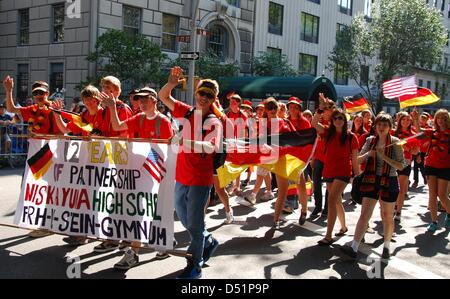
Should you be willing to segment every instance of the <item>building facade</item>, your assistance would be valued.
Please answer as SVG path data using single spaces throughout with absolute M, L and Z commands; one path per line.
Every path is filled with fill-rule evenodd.
M 13 75 L 15 79 L 15 96 L 22 102 L 31 92 L 31 83 L 36 80 L 48 80 L 52 92 L 65 88 L 66 98 L 70 99 L 78 95 L 75 86 L 97 71 L 97 65 L 88 62 L 86 58 L 89 53 L 95 50 L 95 44 L 98 37 L 109 29 L 122 30 L 130 34 L 141 33 L 161 47 L 171 60 L 177 58 L 180 52 L 189 49 L 189 42 L 179 37 L 189 35 L 191 31 L 190 21 L 192 0 L 27 0 L 0 0 L 0 76 Z M 254 0 L 200 0 L 199 16 L 196 22 L 197 27 L 206 29 L 207 35 L 200 35 L 198 41 L 198 49 L 203 50 L 210 49 L 227 61 L 237 61 L 243 74 L 250 72 L 250 61 L 252 54 Z

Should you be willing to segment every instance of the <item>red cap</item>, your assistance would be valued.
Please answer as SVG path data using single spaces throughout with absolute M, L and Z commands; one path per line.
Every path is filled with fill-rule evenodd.
M 241 106 L 242 108 L 246 108 L 251 109 L 253 110 L 252 103 L 251 101 L 247 100 L 245 100 Z
M 298 104 L 296 105 L 302 106 L 302 101 L 297 97 L 293 97 L 289 98 L 289 101 L 287 105 L 294 104 Z
M 256 109 L 261 108 L 265 109 L 264 103 L 261 103 L 257 105 L 256 108 Z

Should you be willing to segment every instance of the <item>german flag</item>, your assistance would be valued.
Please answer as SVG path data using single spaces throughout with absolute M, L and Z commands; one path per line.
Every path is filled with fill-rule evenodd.
M 298 191 L 297 184 L 290 182 L 287 193 L 288 196 L 298 196 Z M 306 184 L 306 192 L 307 196 L 312 196 L 312 186 L 313 186 L 311 181 L 307 181 Z
M 87 132 L 88 133 L 92 132 L 93 128 L 93 125 L 84 121 L 82 117 L 79 114 L 71 112 L 64 110 L 52 110 L 55 112 L 61 115 L 61 116 L 74 124 L 82 130 Z
M 38 180 L 42 178 L 48 170 L 52 164 L 52 160 L 53 154 L 50 149 L 48 142 L 47 144 L 32 157 L 27 161 L 28 164 L 32 172 L 35 179 L 36 180 Z
M 236 151 L 229 152 L 225 164 L 217 169 L 218 177 L 220 185 L 223 188 L 235 179 L 244 171 L 251 166 L 257 165 L 292 181 L 296 182 L 300 174 L 305 168 L 311 157 L 316 139 L 317 135 L 316 130 L 312 128 L 304 130 L 273 135 L 268 136 L 267 140 L 255 139 L 249 140 L 248 144 Z M 271 147 L 266 149 L 262 146 L 252 147 L 254 145 L 263 144 L 267 142 Z
M 364 98 L 362 94 L 359 94 L 352 97 L 353 98 L 344 99 L 343 105 L 347 113 L 356 113 L 362 111 L 366 109 L 370 109 L 370 106 L 366 99 Z
M 407 95 L 401 96 L 399 97 L 400 103 L 400 108 L 402 109 L 413 106 L 420 106 L 425 105 L 432 104 L 439 101 L 441 99 L 430 90 L 426 88 L 420 87 L 418 87 L 417 92 L 416 94 L 412 95 Z

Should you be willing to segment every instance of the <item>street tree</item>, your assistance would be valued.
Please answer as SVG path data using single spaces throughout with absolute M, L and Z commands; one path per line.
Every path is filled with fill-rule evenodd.
M 342 44 L 337 44 L 330 56 L 330 60 L 333 64 L 351 66 L 352 70 L 347 71 L 352 80 L 360 76 L 354 72 L 362 55 L 371 54 L 376 62 L 374 70 L 375 80 L 372 84 L 381 91 L 382 83 L 398 75 L 409 75 L 415 67 L 431 69 L 441 61 L 448 34 L 442 20 L 441 12 L 435 8 L 428 6 L 423 0 L 378 0 L 373 8 L 370 21 L 367 25 L 361 26 L 362 16 L 354 19 L 350 28 L 350 38 L 337 39 Z M 349 55 L 333 55 L 337 47 L 352 49 Z M 381 110 L 384 100 L 382 93 L 380 92 L 377 101 L 377 111 Z M 352 33 L 361 32 L 362 38 Z M 373 51 L 368 51 L 367 47 L 373 47 Z
M 260 76 L 270 76 L 289 77 L 298 75 L 294 69 L 289 63 L 286 55 L 273 52 L 260 52 L 259 56 L 252 58 L 251 62 L 253 75 Z
M 161 50 L 159 45 L 155 44 L 146 37 L 139 34 L 133 35 L 117 30 L 109 30 L 97 39 L 95 52 L 90 53 L 87 58 L 88 61 L 97 63 L 98 71 L 94 77 L 88 78 L 87 82 L 82 82 L 79 87 L 88 83 L 98 84 L 99 80 L 106 75 L 112 75 L 118 77 L 119 79 L 133 87 L 142 86 L 148 84 L 153 84 L 157 85 L 161 80 L 162 75 L 162 64 L 166 56 Z

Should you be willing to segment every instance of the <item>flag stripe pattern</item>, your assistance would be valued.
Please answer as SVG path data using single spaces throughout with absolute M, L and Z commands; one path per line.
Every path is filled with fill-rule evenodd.
M 386 98 L 391 99 L 397 98 L 401 96 L 408 95 L 413 95 L 417 93 L 416 77 L 415 76 L 405 77 L 399 78 L 384 82 L 383 85 L 383 93 Z
M 41 179 L 45 174 L 48 170 L 52 164 L 52 160 L 53 154 L 50 149 L 48 142 L 47 144 L 40 149 L 34 156 L 30 158 L 27 162 L 34 177 L 37 180 Z
M 370 109 L 370 106 L 366 99 L 363 97 L 356 97 L 356 96 L 348 100 L 344 100 L 343 105 L 347 113 L 354 113 L 362 111 L 366 109 Z
M 440 98 L 427 88 L 419 87 L 416 94 L 412 95 L 408 95 L 402 96 L 400 98 L 400 108 L 402 109 L 413 106 L 420 106 L 425 105 L 432 104 L 439 101 L 441 99 Z
M 146 159 L 143 165 L 143 168 L 159 183 L 162 181 L 166 173 L 166 170 L 163 165 L 164 165 L 164 161 L 160 155 L 153 149 L 152 148 Z

